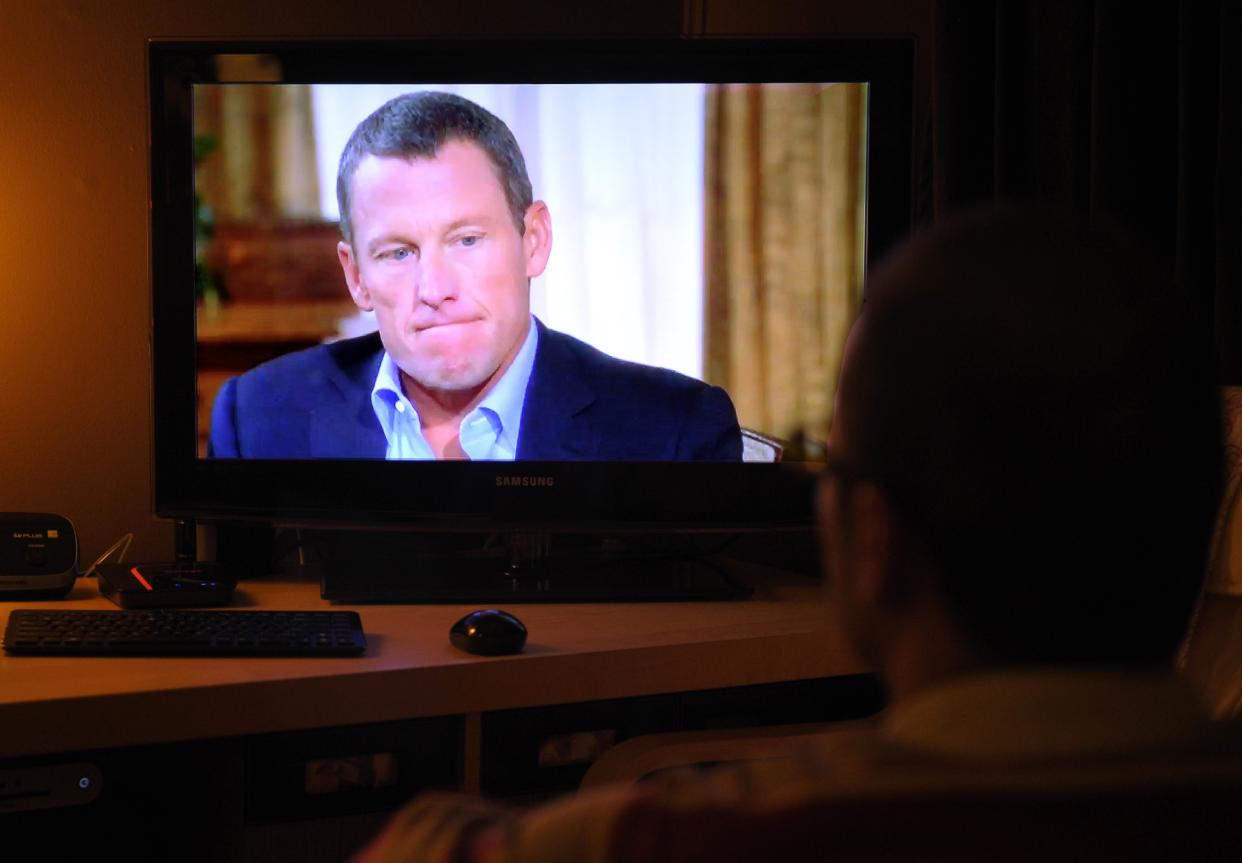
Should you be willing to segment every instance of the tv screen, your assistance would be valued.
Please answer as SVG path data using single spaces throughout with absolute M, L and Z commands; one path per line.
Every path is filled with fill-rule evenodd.
M 866 265 L 910 228 L 912 48 L 904 41 L 450 42 L 345 40 L 259 44 L 152 43 L 150 51 L 156 511 L 169 516 L 252 517 L 285 522 L 597 525 L 763 526 L 807 519 L 807 501 L 790 497 L 788 476 L 822 461 L 841 346 L 859 305 Z

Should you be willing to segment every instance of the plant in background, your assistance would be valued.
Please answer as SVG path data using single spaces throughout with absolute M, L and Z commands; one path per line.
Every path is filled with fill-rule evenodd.
M 222 287 L 213 270 L 208 266 L 207 256 L 211 241 L 215 232 L 215 215 L 211 208 L 202 198 L 196 189 L 194 196 L 195 244 L 195 297 L 213 311 L 223 297 Z M 194 164 L 196 172 L 204 159 L 218 149 L 219 143 L 216 137 L 209 135 L 196 135 L 194 141 Z

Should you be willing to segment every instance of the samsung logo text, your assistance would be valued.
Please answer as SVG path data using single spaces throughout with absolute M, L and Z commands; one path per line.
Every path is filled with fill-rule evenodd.
M 548 476 L 496 476 L 496 487 L 553 487 L 555 481 L 554 477 Z

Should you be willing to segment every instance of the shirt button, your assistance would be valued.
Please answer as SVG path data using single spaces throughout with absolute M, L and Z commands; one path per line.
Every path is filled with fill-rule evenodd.
M 395 406 L 397 412 L 404 414 L 405 412 L 405 403 L 398 401 Z

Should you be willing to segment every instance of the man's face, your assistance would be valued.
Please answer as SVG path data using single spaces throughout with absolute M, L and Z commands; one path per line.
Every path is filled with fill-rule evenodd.
M 543 272 L 551 245 L 550 219 L 542 202 L 533 203 L 524 216 L 525 233 L 518 231 L 496 171 L 486 153 L 472 142 L 448 141 L 433 158 L 364 157 L 352 178 L 351 211 L 353 244 L 339 243 L 338 254 L 353 299 L 361 309 L 375 311 L 383 344 L 400 369 L 426 391 L 464 391 L 487 388 L 506 369 L 521 346 L 529 327 L 529 279 Z

